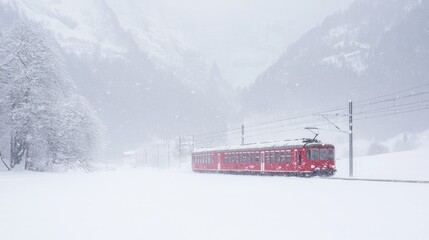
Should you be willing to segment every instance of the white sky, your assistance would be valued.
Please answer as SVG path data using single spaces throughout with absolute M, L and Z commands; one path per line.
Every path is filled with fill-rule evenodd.
M 304 33 L 321 22 L 328 15 L 346 8 L 353 0 L 303 0 L 297 1 L 277 0 L 161 0 L 156 4 L 160 4 L 162 14 L 173 21 L 180 30 L 196 45 L 216 61 L 225 79 L 229 81 L 233 86 L 245 86 L 252 82 L 262 72 L 270 65 L 275 62 L 288 45 L 294 42 Z

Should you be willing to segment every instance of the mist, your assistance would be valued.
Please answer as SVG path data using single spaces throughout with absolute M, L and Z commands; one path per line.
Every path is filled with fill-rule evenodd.
M 171 24 L 185 34 L 185 36 L 210 58 L 217 62 L 224 78 L 234 87 L 240 87 L 247 86 L 253 82 L 260 73 L 276 61 L 289 45 L 299 39 L 301 35 L 313 27 L 321 23 L 327 15 L 344 10 L 352 1 L 329 0 L 320 5 L 319 1 L 309 0 L 296 2 L 276 0 L 266 1 L 253 0 L 249 1 L 228 1 L 224 0 L 218 1 L 180 1 L 162 0 L 157 3 L 160 11 L 160 16 L 164 17 Z
M 25 21 L 45 29 L 58 45 L 77 93 L 87 98 L 105 127 L 104 158 L 115 159 L 129 151 L 133 151 L 153 142 L 177 142 L 181 138 L 193 139 L 193 146 L 200 147 L 239 143 L 241 132 L 236 130 L 245 125 L 246 142 L 272 141 L 309 136 L 306 127 L 318 127 L 322 129 L 347 131 L 347 121 L 339 116 L 347 115 L 347 103 L 352 100 L 360 102 L 385 95 L 396 97 L 396 101 L 391 102 L 383 98 L 385 105 L 370 105 L 355 110 L 367 117 L 357 122 L 356 136 L 367 141 L 384 141 L 402 134 L 419 134 L 427 129 L 427 112 L 419 110 L 425 105 L 427 33 L 408 26 L 426 27 L 422 12 L 427 8 L 427 4 L 412 0 L 392 3 L 361 1 L 304 1 L 297 3 L 281 1 L 155 1 L 46 1 L 36 4 L 31 1 L 2 1 L 1 24 L 5 30 L 18 21 Z M 389 119 L 375 117 L 374 113 L 399 114 Z M 332 136 L 340 144 L 345 137 L 339 133 L 338 137 Z M 264 124 L 263 128 L 252 126 L 265 122 L 277 124 Z M 338 116 L 330 117 L 322 116 L 320 112 Z M 325 131 L 320 135 L 328 137 L 331 133 Z M 329 112 L 323 111 L 331 108 L 337 111 Z M 304 114 L 302 119 L 294 118 Z
M 228 240 L 295 239 L 426 239 L 429 234 L 429 187 L 429 120 L 429 2 L 420 0 L 328 0 L 324 1 L 248 0 L 0 0 L 0 239 L 180 239 L 193 240 L 216 239 Z

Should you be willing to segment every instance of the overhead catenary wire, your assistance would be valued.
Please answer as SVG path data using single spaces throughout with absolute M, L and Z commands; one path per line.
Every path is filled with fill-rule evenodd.
M 422 87 L 429 87 L 429 83 L 424 83 L 426 84 L 421 84 L 416 86 L 405 89 L 391 93 L 386 94 L 379 96 L 365 99 L 361 99 L 356 101 L 354 101 L 354 105 L 357 106 L 359 106 L 361 103 L 368 102 L 378 99 L 383 98 L 400 94 L 408 92 L 412 90 L 424 88 Z
M 390 106 L 377 108 L 376 109 L 372 109 L 365 111 L 360 111 L 355 113 L 354 115 L 359 115 L 371 113 L 375 113 L 383 111 L 395 110 L 399 110 L 403 108 L 408 108 L 415 107 L 415 105 L 420 106 L 427 106 L 428 102 L 429 104 L 429 99 L 426 99 L 424 100 L 413 102 L 397 105 Z
M 304 113 L 299 114 L 286 118 L 279 119 L 268 121 L 250 124 L 246 124 L 246 127 L 249 128 L 265 125 L 274 123 L 287 121 L 294 120 L 298 119 L 312 116 L 320 114 L 326 113 L 347 109 L 347 106 L 345 105 L 341 105 L 333 108 L 328 108 L 324 110 L 318 111 L 308 111 Z
M 353 120 L 360 121 L 366 119 L 376 118 L 412 112 L 425 111 L 428 107 L 429 99 L 423 98 L 429 94 L 429 83 L 426 83 L 398 91 L 370 98 L 354 101 L 354 105 L 355 111 L 354 115 L 359 116 Z M 319 110 L 308 111 L 285 118 L 271 120 L 252 123 L 245 123 L 245 136 L 248 138 L 277 134 L 283 132 L 301 130 L 308 126 L 320 127 L 329 125 L 333 125 L 337 129 L 322 129 L 328 131 L 338 131 L 338 124 L 348 123 L 348 119 L 342 119 L 349 116 L 347 110 L 349 105 L 345 104 Z M 223 139 L 239 138 L 241 134 L 241 128 L 237 127 L 215 132 L 201 134 L 197 136 L 209 142 L 219 142 Z

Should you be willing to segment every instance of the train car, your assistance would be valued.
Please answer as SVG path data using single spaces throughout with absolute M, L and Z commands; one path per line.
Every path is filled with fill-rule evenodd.
M 278 174 L 302 176 L 330 176 L 334 175 L 336 171 L 335 160 L 335 147 L 331 144 L 325 144 L 313 139 L 305 139 L 300 141 L 291 141 L 233 146 L 226 146 L 214 148 L 206 148 L 196 149 L 192 154 L 192 169 L 196 172 L 214 172 L 227 173 L 250 174 L 266 174 L 273 175 Z

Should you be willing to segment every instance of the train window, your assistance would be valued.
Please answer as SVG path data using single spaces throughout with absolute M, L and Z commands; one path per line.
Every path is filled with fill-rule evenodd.
M 276 151 L 278 152 L 275 152 L 275 159 L 276 163 L 280 163 L 280 152 Z
M 260 163 L 260 154 L 257 152 L 256 151 L 255 158 L 255 163 Z
M 246 163 L 247 159 L 247 153 L 242 153 L 241 156 L 241 163 Z
M 265 152 L 265 163 L 270 163 L 269 154 L 269 152 Z
M 328 160 L 335 160 L 335 153 L 334 149 L 329 149 L 328 152 Z
M 239 163 L 239 154 L 237 153 L 235 153 L 234 160 L 235 165 L 236 164 Z
M 275 163 L 275 152 L 270 152 L 270 161 L 271 163 Z
M 285 153 L 286 152 L 282 151 L 280 153 L 280 162 L 283 163 L 285 162 Z
M 307 160 L 319 160 L 319 150 L 317 149 L 309 149 L 311 150 L 307 150 Z
M 286 163 L 290 163 L 291 159 L 291 151 L 286 151 Z
M 320 152 L 320 160 L 327 160 L 327 149 L 321 149 Z
M 255 157 L 256 153 L 254 152 L 252 152 L 251 155 L 251 162 L 252 164 L 255 163 Z
M 225 158 L 225 163 L 228 163 L 229 165 L 230 161 L 230 156 L 232 156 L 228 153 L 226 153 Z

